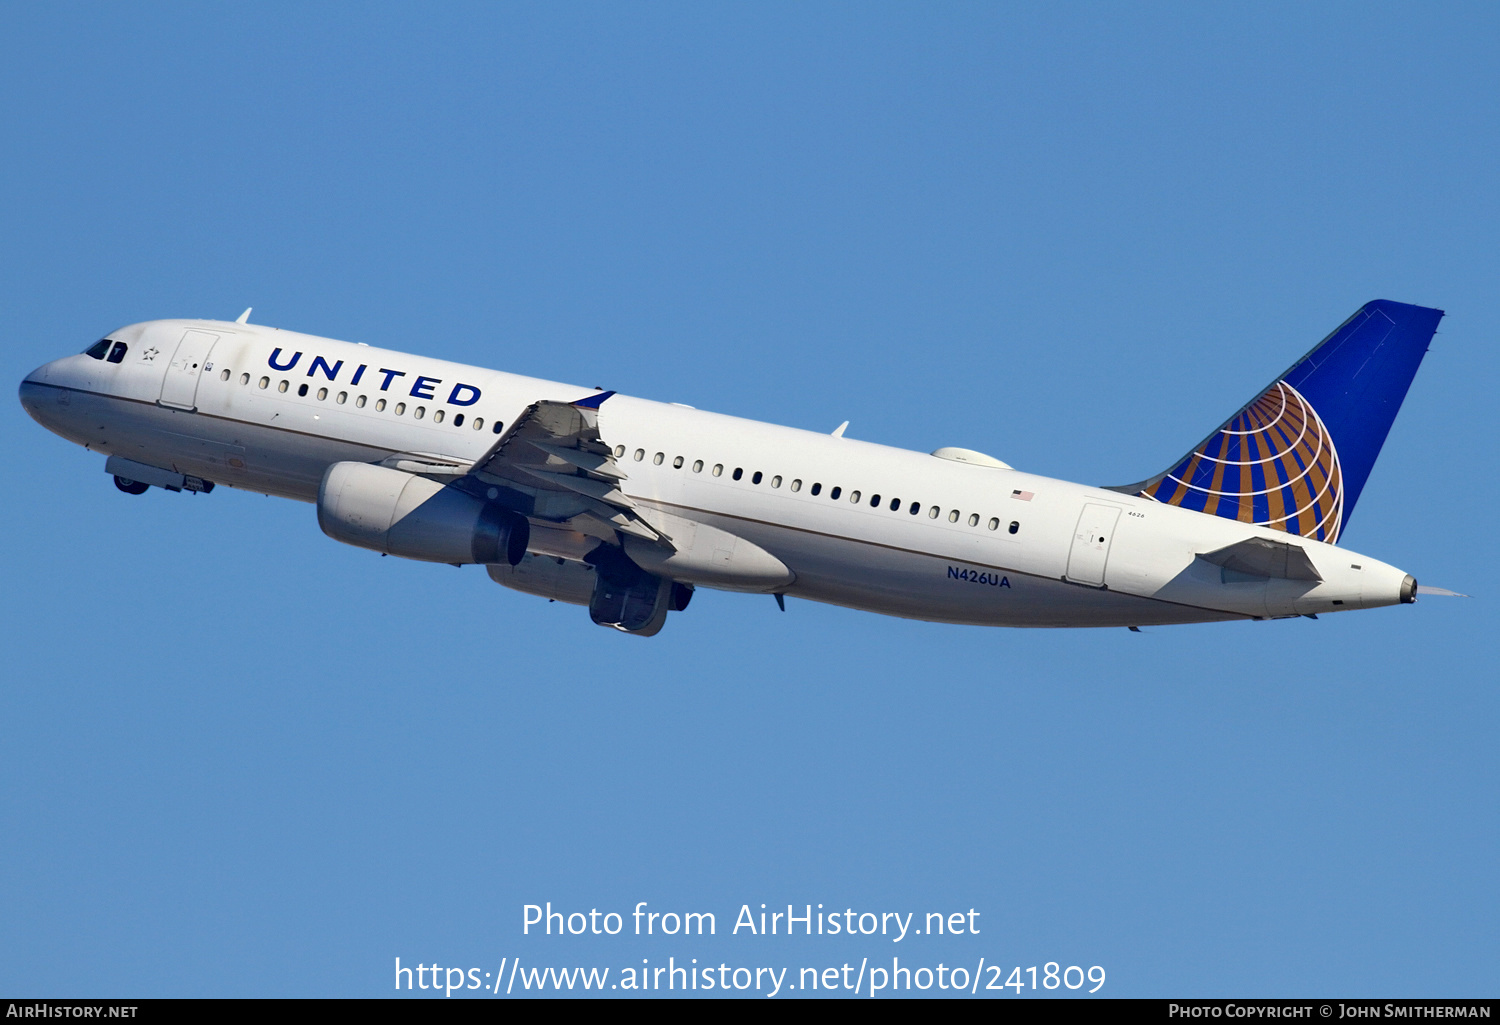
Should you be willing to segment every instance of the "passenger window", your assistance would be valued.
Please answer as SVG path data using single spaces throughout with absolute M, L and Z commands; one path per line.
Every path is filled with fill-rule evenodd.
M 441 409 L 434 411 L 434 422 L 439 423 L 443 422 L 445 415 L 445 411 Z
M 103 360 L 110 349 L 111 341 L 107 339 L 103 339 L 98 341 L 85 350 L 85 354 L 97 360 Z
M 356 398 L 355 405 L 359 408 L 363 408 L 366 404 L 366 396 L 361 395 Z
M 974 512 L 968 519 L 969 526 L 974 527 L 978 525 L 980 521 L 980 515 Z
M 876 494 L 872 495 L 870 503 L 871 507 L 879 507 L 881 499 L 880 495 Z
M 713 476 L 716 477 L 721 476 L 723 471 L 723 464 L 715 464 L 711 471 Z
M 348 393 L 342 391 L 337 395 L 336 400 L 337 404 L 343 404 L 347 401 Z
M 242 373 L 240 377 L 239 383 L 243 386 L 248 384 L 250 380 L 250 375 L 247 373 Z
M 816 482 L 811 486 L 810 492 L 813 496 L 817 496 L 821 493 L 822 484 Z
M 502 421 L 497 420 L 494 424 L 492 430 L 492 434 L 498 435 L 502 433 L 504 425 Z
M 287 391 L 289 386 L 289 382 L 283 379 L 278 386 L 278 392 L 283 393 Z
M 663 464 L 664 460 L 664 453 L 658 452 L 653 456 L 653 464 L 658 466 Z
M 625 453 L 625 445 L 617 445 L 614 450 L 614 455 L 617 459 L 623 457 Z
M 220 377 L 221 381 L 228 381 L 232 372 L 228 369 L 224 369 L 221 373 Z
M 327 387 L 323 388 L 320 388 L 317 393 L 317 398 L 320 402 L 326 400 L 328 392 Z
M 481 417 L 474 417 L 472 424 L 472 429 L 476 431 L 482 430 L 484 425 L 484 419 Z
M 387 404 L 387 399 L 381 398 L 377 400 L 375 407 L 376 411 L 384 411 Z
M 913 501 L 909 508 L 909 513 L 912 515 L 917 515 L 920 510 L 920 503 Z
M 643 449 L 637 449 L 634 454 L 634 461 L 642 461 L 644 457 L 645 453 Z
M 929 511 L 929 518 L 936 519 L 940 516 L 940 508 L 937 506 L 932 506 Z
M 1008 531 L 1011 534 L 1016 534 L 1018 531 L 1020 526 L 1018 521 L 1013 521 L 1009 524 Z
M 960 513 L 956 509 L 950 511 L 948 518 L 949 522 L 954 523 L 958 521 Z
M 743 468 L 735 468 L 732 474 L 732 480 L 738 481 L 742 479 L 743 475 Z
M 901 504 L 901 500 L 898 498 L 893 498 L 890 503 L 890 511 L 899 511 Z
M 795 493 L 800 491 L 802 484 L 801 479 L 794 479 L 790 485 L 790 490 Z
M 267 388 L 269 384 L 269 378 L 264 376 L 259 379 L 258 386 L 259 389 L 263 390 Z
M 684 463 L 684 457 L 680 456 L 675 457 L 672 464 L 674 469 L 679 469 L 683 467 Z
M 421 406 L 417 406 L 414 410 L 414 419 L 422 419 L 425 414 L 425 407 Z
M 859 503 L 861 494 L 857 489 L 850 494 L 850 501 L 855 504 Z
M 757 485 L 761 483 L 763 479 L 763 475 L 760 471 L 756 471 L 752 478 L 752 483 Z
M 998 530 L 999 522 L 998 518 L 992 518 L 988 522 L 988 529 L 992 531 Z
M 693 464 L 692 468 L 693 472 L 698 473 L 702 471 L 704 464 L 702 460 L 696 460 Z
M 833 500 L 839 500 L 841 493 L 841 487 L 835 485 L 830 492 L 830 498 Z
M 772 477 L 771 482 L 770 481 L 772 489 L 777 489 L 781 486 L 782 480 L 781 476 L 777 475 Z
M 465 414 L 459 413 L 454 416 L 454 427 L 461 427 L 465 420 Z
M 403 415 L 406 407 L 404 402 L 398 402 L 393 409 L 394 414 L 398 416 Z
M 304 383 L 299 386 L 297 393 L 299 397 L 305 397 L 308 393 L 308 385 Z

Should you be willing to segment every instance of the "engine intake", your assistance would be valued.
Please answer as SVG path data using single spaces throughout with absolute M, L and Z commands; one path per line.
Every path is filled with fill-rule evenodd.
M 320 485 L 317 507 L 320 528 L 331 538 L 348 544 L 410 559 L 454 564 L 473 563 L 518 565 L 526 553 L 530 525 L 524 516 L 421 476 L 366 463 L 340 462 L 329 466 Z

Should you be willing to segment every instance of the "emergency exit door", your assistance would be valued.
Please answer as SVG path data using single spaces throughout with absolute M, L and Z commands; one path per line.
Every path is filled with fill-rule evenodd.
M 1104 587 L 1106 566 L 1116 524 L 1121 511 L 1119 507 L 1097 504 L 1086 504 L 1080 516 L 1073 537 L 1066 573 L 1068 581 L 1095 587 Z
M 217 334 L 196 330 L 187 330 L 183 336 L 165 372 L 159 401 L 161 405 L 194 411 L 197 387 L 213 346 L 218 339 Z

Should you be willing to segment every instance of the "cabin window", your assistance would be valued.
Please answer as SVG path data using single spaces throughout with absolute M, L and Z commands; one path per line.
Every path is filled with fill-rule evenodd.
M 320 402 L 326 400 L 328 393 L 328 389 L 325 387 L 319 389 L 317 393 L 317 398 Z
M 441 409 L 434 411 L 433 418 L 435 423 L 442 423 L 445 417 L 445 411 Z
M 454 419 L 454 427 L 461 427 L 465 421 L 465 414 L 461 413 L 456 413 Z
M 761 483 L 763 479 L 763 475 L 761 471 L 756 471 L 752 478 L 752 483 L 757 485 Z
M 107 339 L 101 339 L 86 349 L 84 354 L 89 356 L 97 360 L 103 360 L 110 349 L 111 341 Z
M 484 419 L 481 417 L 475 417 L 472 422 L 472 429 L 476 431 L 482 430 L 484 425 Z
M 262 390 L 266 389 L 269 384 L 269 378 L 264 376 L 258 380 L 258 388 Z
M 702 460 L 696 460 L 693 464 L 692 468 L 693 472 L 698 473 L 702 471 L 704 464 Z
M 716 477 L 721 476 L 724 468 L 722 464 L 715 464 L 711 471 L 713 476 Z
M 644 449 L 637 449 L 634 454 L 634 461 L 643 461 L 645 453 Z
M 831 500 L 839 500 L 841 493 L 841 486 L 833 486 L 830 492 L 830 496 Z
M 413 414 L 415 419 L 422 419 L 425 414 L 425 407 L 419 405 L 415 407 Z
M 379 398 L 376 403 L 375 406 L 376 411 L 384 411 L 387 404 L 387 400 L 383 398 Z
M 901 500 L 898 498 L 893 498 L 890 503 L 890 511 L 899 511 L 901 504 Z
M 860 500 L 861 493 L 857 490 L 851 492 L 850 499 L 851 503 L 858 504 Z
M 974 513 L 969 516 L 968 521 L 969 526 L 974 527 L 978 525 L 980 521 L 980 517 L 978 513 Z
M 936 506 L 932 506 L 929 510 L 929 518 L 936 519 L 940 516 L 940 507 Z
M 909 508 L 909 513 L 912 515 L 917 515 L 920 510 L 920 503 L 913 501 Z
M 820 494 L 822 487 L 821 482 L 815 482 L 810 489 L 810 492 L 814 497 Z
M 742 479 L 743 475 L 743 469 L 736 467 L 732 474 L 732 480 L 738 481 Z
M 248 385 L 251 376 L 247 373 L 242 373 L 240 377 L 239 383 L 243 386 Z
M 657 452 L 653 458 L 653 464 L 658 466 L 663 464 L 665 457 L 663 452 Z
M 681 469 L 684 464 L 684 457 L 680 456 L 675 457 L 672 464 L 674 469 Z
M 366 404 L 366 396 L 361 395 L 356 398 L 355 405 L 359 408 L 363 408 Z
M 308 393 L 309 388 L 307 384 L 304 383 L 299 386 L 297 393 L 299 397 L 305 397 Z
M 778 475 L 772 477 L 771 482 L 770 481 L 772 489 L 778 489 L 782 483 L 782 477 Z
M 1020 525 L 1018 521 L 1013 521 L 1009 524 L 1008 531 L 1011 534 L 1017 534 Z
M 879 507 L 881 500 L 881 495 L 876 494 L 872 495 L 870 503 L 871 507 Z
M 229 369 L 223 369 L 220 376 L 221 381 L 228 381 L 231 373 Z
M 492 429 L 492 433 L 498 435 L 502 433 L 504 425 L 502 421 L 497 420 L 494 424 Z
M 988 530 L 994 531 L 998 529 L 1000 521 L 996 518 L 992 517 L 988 522 Z
M 794 479 L 790 485 L 790 490 L 795 493 L 800 491 L 802 484 L 801 479 Z
M 404 402 L 398 402 L 393 409 L 394 414 L 398 416 L 403 415 L 406 407 Z
M 624 445 L 617 445 L 614 450 L 614 455 L 616 458 L 620 458 L 624 456 L 626 450 Z
M 289 382 L 283 379 L 278 386 L 278 390 L 280 393 L 284 393 L 288 390 Z
M 959 511 L 955 509 L 950 511 L 948 518 L 949 522 L 954 523 L 958 521 L 960 515 Z
M 337 404 L 342 404 L 346 403 L 348 397 L 348 393 L 342 391 L 337 395 L 336 400 Z

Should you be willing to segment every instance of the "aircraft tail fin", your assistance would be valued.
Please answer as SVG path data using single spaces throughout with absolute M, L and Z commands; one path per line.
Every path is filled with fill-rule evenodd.
M 1169 469 L 1143 482 L 1111 488 L 1165 503 L 1335 544 L 1348 520 L 1444 311 L 1382 300 L 1370 301 Z

